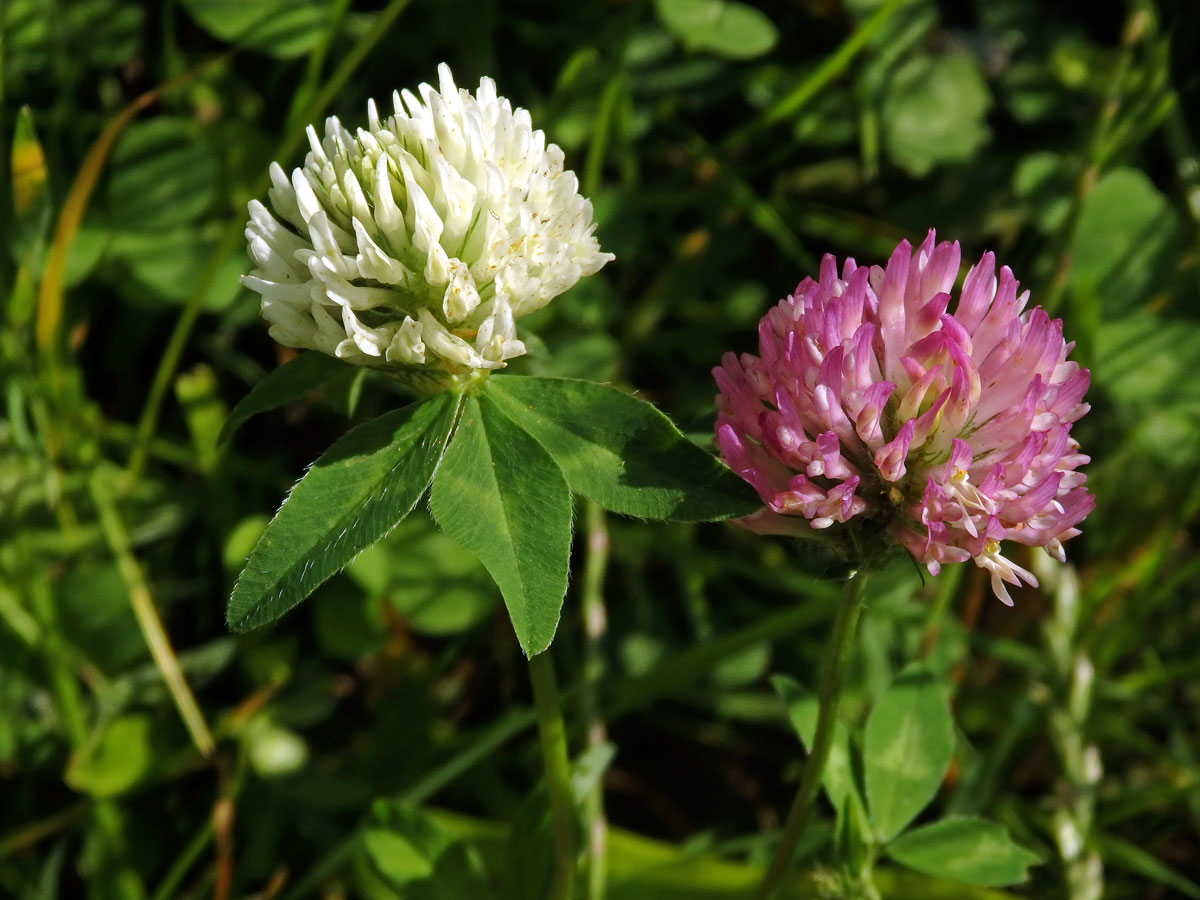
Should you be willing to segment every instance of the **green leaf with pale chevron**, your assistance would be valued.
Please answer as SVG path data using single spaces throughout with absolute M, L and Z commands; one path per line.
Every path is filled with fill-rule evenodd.
M 567 585 L 571 536 L 571 503 L 569 487 L 554 459 L 486 394 L 466 399 L 457 428 L 431 489 L 431 511 L 440 528 L 481 560 L 501 590 L 519 642 L 525 653 L 531 656 L 546 649 L 554 637 Z

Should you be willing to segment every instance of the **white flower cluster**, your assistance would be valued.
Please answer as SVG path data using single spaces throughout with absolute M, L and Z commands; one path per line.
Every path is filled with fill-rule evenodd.
M 246 234 L 255 268 L 241 281 L 262 296 L 261 309 L 273 339 L 288 346 L 315 349 L 356 364 L 430 367 L 454 372 L 499 368 L 526 349 L 516 335 L 515 320 L 540 308 L 614 257 L 599 250 L 590 202 L 579 194 L 575 173 L 563 169 L 563 152 L 532 127 L 529 113 L 497 95 L 492 79 L 482 79 L 474 95 L 456 88 L 447 65 L 439 66 L 440 90 L 421 84 L 418 97 L 408 91 L 393 94 L 394 114 L 382 121 L 373 102 L 368 103 L 368 128 L 352 133 L 329 117 L 323 142 L 308 128 L 311 152 L 289 180 L 277 162 L 271 165 L 270 210 L 251 200 Z

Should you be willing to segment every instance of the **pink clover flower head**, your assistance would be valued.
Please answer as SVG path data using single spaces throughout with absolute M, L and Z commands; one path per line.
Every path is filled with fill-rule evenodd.
M 839 275 L 833 255 L 823 257 L 818 281 L 807 278 L 759 322 L 759 355 L 727 353 L 713 372 L 718 386 L 716 434 L 724 460 L 760 493 L 766 508 L 739 523 L 761 533 L 797 534 L 804 519 L 813 530 L 844 523 L 885 530 L 935 576 L 943 563 L 973 561 L 990 573 L 992 590 L 1005 604 L 1013 604 L 1005 584 L 1037 586 L 1036 576 L 1001 554 L 1003 540 L 1042 548 L 1064 561 L 1062 542 L 1080 533 L 1077 526 L 1095 506 L 1079 467 L 1089 461 L 1071 435 L 1071 425 L 1087 411 L 1088 371 L 1067 358 L 1075 344 L 1064 342 L 1061 321 L 1033 306 L 1007 266 L 998 271 L 991 251 L 971 268 L 955 300 L 951 294 L 961 264 L 959 243 L 938 242 L 932 229 L 915 254 L 907 240 L 899 244 L 885 267 L 861 267 L 847 258 Z

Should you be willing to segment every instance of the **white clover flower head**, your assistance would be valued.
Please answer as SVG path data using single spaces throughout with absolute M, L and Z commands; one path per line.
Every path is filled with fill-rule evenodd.
M 464 373 L 502 368 L 507 360 L 526 353 L 514 321 L 538 309 L 613 258 L 599 249 L 590 201 L 579 194 L 576 175 L 563 167 L 563 152 L 532 127 L 529 113 L 497 95 L 492 79 L 482 78 L 474 95 L 455 86 L 449 67 L 441 64 L 439 90 L 427 85 L 393 94 L 394 114 L 382 120 L 373 101 L 368 102 L 368 128 L 350 132 L 334 116 L 327 119 L 323 141 L 309 126 L 310 153 L 289 179 L 277 162 L 271 165 L 270 211 L 256 199 L 250 202 L 246 237 L 255 267 L 241 282 L 261 296 L 261 310 L 273 339 L 284 345 L 318 350 L 355 364 Z

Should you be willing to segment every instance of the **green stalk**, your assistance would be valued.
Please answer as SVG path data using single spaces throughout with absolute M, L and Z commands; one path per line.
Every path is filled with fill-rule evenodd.
M 293 96 L 285 122 L 288 134 L 309 124 L 302 118 L 307 104 L 317 89 L 329 48 L 342 24 L 349 6 L 349 0 L 335 0 L 330 4 L 328 26 L 321 39 L 309 54 L 303 80 Z
M 727 148 L 740 146 L 753 133 L 793 116 L 832 82 L 846 71 L 857 56 L 867 45 L 897 14 L 908 0 L 888 0 L 858 25 L 856 29 L 805 78 L 768 108 L 759 118 L 731 134 L 722 144 Z
M 841 681 L 850 652 L 857 622 L 863 602 L 867 573 L 855 570 L 846 580 L 830 640 L 823 663 L 818 695 L 819 704 L 817 725 L 808 761 L 804 768 L 799 786 L 768 870 L 755 896 L 759 900 L 769 900 L 778 889 L 788 869 L 800 838 L 809 820 L 821 783 L 823 772 L 830 752 L 839 705 Z
M 942 625 L 951 602 L 957 592 L 964 575 L 965 567 L 956 565 L 944 570 L 938 579 L 937 589 L 924 626 L 917 656 L 923 659 L 928 657 L 935 648 L 941 633 Z
M 210 758 L 215 751 L 215 742 L 174 652 L 138 563 L 133 554 L 128 533 L 105 483 L 103 473 L 96 472 L 89 483 L 103 533 L 112 553 L 141 632 L 165 685 L 196 748 L 203 757 Z
M 57 602 L 46 580 L 38 578 L 28 585 L 35 612 L 39 616 L 43 637 L 43 650 L 51 684 L 71 749 L 75 753 L 86 742 L 88 725 L 82 696 L 59 627 Z M 138 874 L 126 859 L 127 848 L 122 820 L 114 801 L 107 799 L 97 799 L 91 806 L 92 819 L 102 837 L 108 853 L 107 863 L 111 868 L 115 898 L 119 900 L 144 900 L 145 891 Z M 60 823 L 56 820 L 52 827 L 57 828 Z M 43 833 L 35 831 L 39 839 Z
M 207 815 L 200 829 L 189 842 L 180 855 L 171 866 L 151 900 L 171 900 L 179 895 L 179 889 L 188 872 L 212 842 L 214 835 L 213 817 Z
M 599 186 L 604 160 L 618 102 L 625 87 L 623 71 L 619 71 L 609 81 L 601 95 L 600 106 L 596 116 L 593 137 L 589 148 L 582 179 L 582 190 L 585 196 L 594 196 Z
M 799 605 L 765 616 L 752 624 L 685 650 L 641 677 L 618 682 L 614 689 L 601 697 L 601 713 L 607 721 L 646 707 L 656 699 L 683 689 L 699 680 L 718 662 L 756 643 L 779 641 L 817 621 L 820 607 L 813 605 Z M 468 741 L 462 750 L 395 797 L 397 801 L 410 804 L 422 804 L 537 722 L 533 709 L 515 710 Z M 316 893 L 320 886 L 346 866 L 362 842 L 360 829 L 337 843 L 286 891 L 279 900 L 301 900 Z M 581 686 L 574 686 L 563 694 L 570 703 Z M 813 585 L 815 591 L 824 586 Z
M 529 667 L 545 771 L 555 855 L 552 883 L 546 900 L 571 900 L 573 893 L 576 858 L 569 760 L 565 729 L 554 668 L 550 653 L 546 651 L 529 658 Z
M 28 585 L 29 593 L 43 638 L 43 653 L 50 683 L 68 741 L 73 750 L 85 742 L 87 735 L 87 724 L 83 701 L 59 626 L 57 604 L 49 586 L 43 579 L 37 578 Z
M 38 820 L 19 827 L 0 836 L 0 859 L 27 850 L 42 840 L 57 833 L 74 824 L 89 808 L 88 800 L 79 800 L 69 807 Z
M 604 510 L 597 504 L 589 501 L 585 509 L 586 545 L 587 551 L 582 578 L 581 604 L 584 630 L 583 674 L 581 700 L 585 722 L 587 747 L 591 748 L 605 743 L 607 739 L 606 725 L 597 701 L 597 690 L 605 671 L 602 643 L 607 628 L 607 616 L 603 592 L 604 579 L 609 557 L 610 545 Z M 603 778 L 599 778 L 582 802 L 585 826 L 586 860 L 586 900 L 603 900 L 606 891 L 607 823 L 604 806 Z
M 1126 83 L 1133 68 L 1135 47 L 1153 32 L 1154 21 L 1152 15 L 1140 4 L 1132 4 L 1122 31 L 1120 51 L 1113 65 L 1104 100 L 1097 113 L 1085 156 L 1085 163 L 1078 177 L 1072 201 L 1063 223 L 1057 228 L 1054 243 L 1055 266 L 1043 295 L 1043 307 L 1054 315 L 1067 288 L 1073 260 L 1070 251 L 1070 241 L 1084 205 L 1103 173 L 1105 149 L 1124 102 L 1127 98 Z

